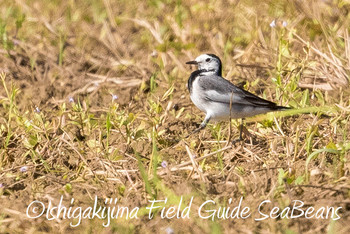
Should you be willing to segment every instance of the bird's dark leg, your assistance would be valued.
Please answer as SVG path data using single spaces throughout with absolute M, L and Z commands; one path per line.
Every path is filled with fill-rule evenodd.
M 240 130 L 239 137 L 239 141 L 243 140 L 242 134 L 243 130 L 244 117 L 243 119 L 242 117 L 241 121 Z
M 234 94 L 232 91 L 230 101 L 230 111 L 229 126 L 229 133 L 227 142 L 225 146 L 225 147 L 228 146 L 231 140 L 231 130 L 232 120 L 231 122 L 232 118 L 232 108 L 233 94 Z
M 187 138 L 191 135 L 198 132 L 206 127 L 206 126 L 210 120 L 211 117 L 210 116 L 206 116 L 204 120 L 200 125 L 200 127 L 196 129 L 184 138 Z
M 234 143 L 239 142 L 243 140 L 243 136 L 242 135 L 243 131 L 244 117 L 243 119 L 242 117 L 241 122 L 239 129 L 239 138 L 233 141 L 232 144 L 236 144 Z

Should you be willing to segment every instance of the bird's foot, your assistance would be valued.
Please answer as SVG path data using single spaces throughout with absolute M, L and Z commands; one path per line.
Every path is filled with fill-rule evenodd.
M 237 143 L 243 142 L 243 138 L 239 137 L 239 138 L 232 141 L 231 143 L 234 145 Z
M 193 134 L 199 132 L 206 127 L 206 123 L 201 123 L 199 128 L 196 129 L 185 137 L 186 138 L 187 138 Z

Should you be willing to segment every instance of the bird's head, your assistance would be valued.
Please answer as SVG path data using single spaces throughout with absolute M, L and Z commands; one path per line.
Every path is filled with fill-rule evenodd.
M 186 62 L 186 64 L 194 64 L 198 66 L 198 70 L 203 70 L 205 71 L 201 74 L 209 75 L 213 75 L 213 74 L 221 76 L 222 70 L 222 66 L 220 58 L 213 54 L 203 54 L 199 56 L 193 61 Z

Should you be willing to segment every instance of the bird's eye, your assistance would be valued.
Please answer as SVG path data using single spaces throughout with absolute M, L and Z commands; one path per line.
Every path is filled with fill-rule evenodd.
M 210 58 L 208 58 L 204 61 L 209 62 L 210 60 Z

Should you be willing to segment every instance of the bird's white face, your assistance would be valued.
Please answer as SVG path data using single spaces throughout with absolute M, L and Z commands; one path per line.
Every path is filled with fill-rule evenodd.
M 221 75 L 221 71 L 222 67 L 221 66 L 221 62 L 219 58 L 215 56 L 208 54 L 203 54 L 199 56 L 193 61 L 188 62 L 188 64 L 194 64 L 198 65 L 198 70 L 206 70 L 207 75 L 212 74 L 214 74 Z

